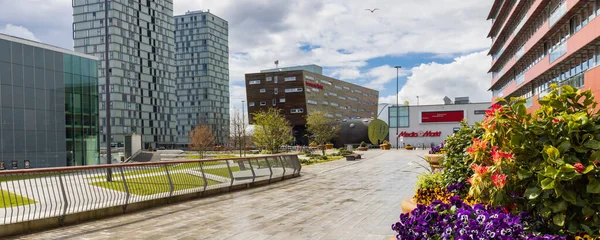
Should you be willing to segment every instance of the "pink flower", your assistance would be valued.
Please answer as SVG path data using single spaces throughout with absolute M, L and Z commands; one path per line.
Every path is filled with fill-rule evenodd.
M 506 182 L 506 177 L 508 177 L 504 174 L 494 173 L 491 178 L 494 184 L 497 188 L 502 188 L 505 186 Z
M 582 164 L 578 162 L 579 163 L 576 163 L 573 165 L 575 169 L 576 172 L 580 173 L 584 171 L 585 170 L 585 166 Z

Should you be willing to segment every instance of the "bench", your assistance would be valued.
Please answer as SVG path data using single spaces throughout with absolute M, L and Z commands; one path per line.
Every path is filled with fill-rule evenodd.
M 352 161 L 357 159 L 361 159 L 362 154 L 358 154 L 354 153 L 352 154 L 344 155 L 344 158 L 345 156 L 347 161 Z

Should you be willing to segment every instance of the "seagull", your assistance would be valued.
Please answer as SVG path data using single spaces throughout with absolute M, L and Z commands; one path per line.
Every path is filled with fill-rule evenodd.
M 373 12 L 380 9 L 377 8 L 373 8 L 375 9 L 364 9 L 371 12 L 371 13 L 375 13 Z

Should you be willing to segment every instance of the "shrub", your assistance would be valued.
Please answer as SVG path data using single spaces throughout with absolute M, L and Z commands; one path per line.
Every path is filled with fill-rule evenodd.
M 483 129 L 479 126 L 469 126 L 466 121 L 462 121 L 459 131 L 451 135 L 446 138 L 444 148 L 446 151 L 444 160 L 441 162 L 444 169 L 443 177 L 444 177 L 445 186 L 449 186 L 455 184 L 466 184 L 467 178 L 473 174 L 472 170 L 470 168 L 470 164 L 466 150 L 471 146 L 471 139 L 481 137 L 483 134 Z M 466 196 L 468 188 L 462 188 L 456 193 L 461 196 Z
M 367 145 L 363 140 L 360 144 L 360 147 L 367 147 Z
M 347 150 L 349 149 L 343 148 L 339 148 L 338 151 L 337 155 L 340 156 L 349 155 L 347 154 L 351 154 L 354 152 Z

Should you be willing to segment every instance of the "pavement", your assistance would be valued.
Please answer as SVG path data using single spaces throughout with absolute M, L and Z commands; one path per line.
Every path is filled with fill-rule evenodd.
M 424 155 L 426 151 L 391 150 L 370 150 L 364 153 L 362 160 L 352 161 L 341 160 L 302 167 L 301 177 L 257 188 L 160 207 L 101 220 L 94 221 L 14 238 L 15 239 L 229 239 L 390 239 L 394 234 L 390 226 L 397 221 L 401 211 L 400 204 L 403 199 L 413 195 L 417 174 L 401 171 L 406 170 L 422 171 L 414 165 L 409 165 L 409 161 L 423 161 L 418 156 Z

